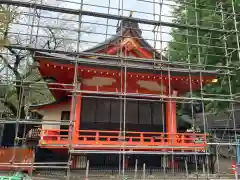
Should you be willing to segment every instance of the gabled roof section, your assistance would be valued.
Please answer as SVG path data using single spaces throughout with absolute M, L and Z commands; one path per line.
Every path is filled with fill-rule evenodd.
M 166 60 L 166 58 L 154 49 L 142 36 L 142 32 L 140 28 L 139 29 L 139 24 L 135 21 L 126 20 L 122 20 L 116 31 L 116 35 L 114 35 L 110 38 L 103 42 L 91 48 L 84 51 L 85 52 L 92 52 L 97 53 L 104 52 L 107 48 L 111 46 L 116 45 L 123 39 L 129 37 L 130 34 L 132 38 L 133 38 L 139 42 L 141 48 L 143 48 L 152 54 L 155 52 L 155 58 L 163 60 Z

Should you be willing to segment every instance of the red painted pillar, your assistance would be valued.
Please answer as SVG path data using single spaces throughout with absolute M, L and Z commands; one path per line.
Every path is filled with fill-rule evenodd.
M 76 97 L 76 104 L 75 108 L 76 106 L 75 113 L 76 113 L 75 118 L 74 128 L 72 129 L 74 129 L 73 138 L 74 144 L 78 144 L 79 134 L 80 127 L 81 115 L 82 98 L 82 94 L 79 93 Z
M 168 134 L 169 132 L 169 135 L 167 137 L 171 139 L 168 139 L 168 142 L 176 142 L 177 125 L 176 114 L 176 101 L 175 101 L 170 100 L 166 102 L 166 130 Z M 174 141 L 171 141 L 172 140 Z

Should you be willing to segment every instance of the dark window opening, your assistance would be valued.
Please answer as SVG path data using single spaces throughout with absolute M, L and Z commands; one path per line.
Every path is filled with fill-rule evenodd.
M 81 123 L 80 128 L 83 130 L 107 130 L 120 131 L 120 122 L 123 127 L 124 113 L 124 105 L 122 101 L 118 99 L 96 98 L 92 98 L 84 97 L 82 102 L 81 117 Z M 164 103 L 160 102 L 156 102 L 135 100 L 127 100 L 126 105 L 126 117 L 125 115 L 126 129 L 128 131 L 133 131 L 154 132 L 163 132 L 165 124 L 165 112 Z

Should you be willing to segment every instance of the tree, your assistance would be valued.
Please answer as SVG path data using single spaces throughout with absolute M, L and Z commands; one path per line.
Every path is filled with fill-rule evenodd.
M 66 23 L 67 20 L 72 19 L 72 17 L 64 14 L 59 13 L 43 12 L 39 10 L 35 11 L 32 9 L 33 16 L 29 15 L 24 15 L 24 11 L 29 13 L 29 8 L 13 8 L 15 7 L 1 5 L 0 8 L 0 51 L 0 74 L 1 78 L 0 83 L 0 101 L 8 111 L 10 111 L 12 119 L 26 119 L 28 115 L 28 106 L 32 104 L 44 103 L 55 100 L 54 99 L 39 73 L 37 67 L 33 59 L 33 52 L 22 50 L 14 49 L 9 46 L 11 44 L 22 46 L 28 45 L 42 49 L 72 51 L 76 50 L 76 46 L 74 40 L 68 39 L 70 33 L 66 33 L 66 29 L 74 25 L 70 23 Z M 24 129 L 23 125 L 16 125 L 19 126 L 18 137 L 23 137 Z M 25 24 L 33 25 L 27 30 L 26 26 L 22 29 L 20 24 Z M 88 29 L 92 29 L 92 27 L 85 27 L 86 31 Z M 29 125 L 26 132 L 32 127 Z M 33 85 L 39 88 L 31 88 Z M 64 23 L 61 19 L 65 19 Z M 32 33 L 34 32 L 39 32 L 36 34 Z M 28 33 L 26 38 L 26 32 Z M 42 84 L 38 83 L 42 81 Z
M 9 33 L 12 27 L 12 23 L 17 21 L 18 15 L 18 9 L 7 6 L 2 5 L 0 11 L 0 16 L 1 20 L 0 27 L 1 47 L 0 59 L 1 65 L 0 98 L 0 103 L 2 103 L 6 109 L 6 110 L 10 112 L 10 118 L 15 119 L 25 119 L 28 115 L 26 105 L 28 104 L 27 101 L 30 100 L 34 101 L 34 99 L 30 99 L 29 96 L 30 93 L 37 95 L 38 94 L 43 94 L 42 98 L 43 99 L 52 98 L 50 93 L 46 94 L 46 91 L 44 94 L 42 92 L 31 89 L 32 92 L 26 93 L 27 89 L 29 90 L 30 85 L 42 79 L 39 75 L 35 66 L 32 60 L 29 52 L 16 50 L 8 46 L 12 43 L 20 42 L 21 38 L 20 36 L 13 36 Z M 17 136 L 22 138 L 24 130 L 28 131 L 28 127 L 31 128 L 31 126 L 25 126 L 21 124 L 9 124 L 5 126 L 5 132 L 6 137 L 8 137 L 6 141 L 10 141 L 9 145 L 13 144 L 15 135 L 13 131 L 18 126 Z
M 227 72 L 226 75 L 221 75 L 217 76 L 218 82 L 204 86 L 202 91 L 193 92 L 193 94 L 187 93 L 186 96 L 192 96 L 214 98 L 218 98 L 220 97 L 226 99 L 235 98 L 234 94 L 238 93 L 240 90 L 240 82 L 238 78 L 240 74 L 239 68 L 240 64 L 240 58 L 238 55 L 239 51 L 237 49 L 238 45 L 236 33 L 233 32 L 235 29 L 234 14 L 231 0 L 197 0 L 195 4 L 195 0 L 179 0 L 175 3 L 179 5 L 174 10 L 175 23 L 180 24 L 184 24 L 190 26 L 196 26 L 200 28 L 186 28 L 188 29 L 180 28 L 173 28 L 172 33 L 173 40 L 168 44 L 169 50 L 169 56 L 171 61 L 177 61 L 199 65 L 198 69 L 213 70 L 217 68 L 220 72 Z M 205 111 L 210 112 L 217 113 L 229 107 L 229 103 L 222 101 L 211 101 L 204 104 Z M 240 7 L 237 3 L 234 5 L 236 13 L 240 10 Z M 212 31 L 201 30 L 201 28 L 215 29 L 220 31 Z M 236 20 L 238 25 L 240 19 L 237 15 Z M 233 31 L 228 33 L 219 32 L 224 31 Z M 231 74 L 237 74 L 235 75 L 229 75 Z
M 23 82 L 26 80 L 38 81 L 42 79 L 39 76 L 36 71 L 36 67 L 33 63 L 29 63 L 28 59 L 29 57 L 29 53 L 16 50 L 8 46 L 12 42 L 14 37 L 9 34 L 11 28 L 11 24 L 15 19 L 16 21 L 17 13 L 16 9 L 11 8 L 8 6 L 4 7 L 3 5 L 1 8 L 2 16 L 5 21 L 1 21 L 1 45 L 1 53 L 0 55 L 2 68 L 1 69 L 2 74 L 1 75 L 1 87 L 0 91 L 1 95 L 1 102 L 17 117 L 18 108 L 19 106 L 21 110 L 20 117 L 25 117 L 26 115 L 24 108 L 25 108 L 25 104 L 19 105 L 20 101 L 26 97 L 22 97 L 24 93 L 22 92 L 24 91 L 23 84 L 26 86 L 27 84 Z M 36 76 L 38 76 L 38 80 L 36 80 Z M 12 96 L 16 96 L 13 99 Z

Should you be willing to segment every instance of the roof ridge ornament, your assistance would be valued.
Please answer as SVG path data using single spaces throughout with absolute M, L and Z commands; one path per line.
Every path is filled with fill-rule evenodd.
M 133 15 L 133 11 L 131 9 L 129 17 L 132 17 Z
M 119 33 L 123 33 L 127 31 L 128 30 L 132 30 L 136 32 L 140 35 L 142 34 L 142 32 L 140 28 L 139 27 L 138 23 L 139 22 L 129 19 L 133 17 L 133 12 L 134 11 L 130 10 L 129 18 L 123 19 L 120 23 L 120 25 L 117 25 L 117 29 L 116 32 Z

